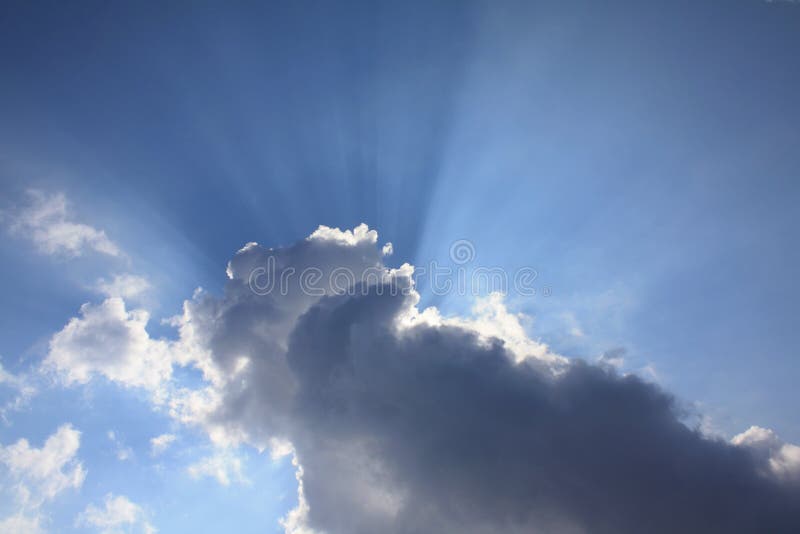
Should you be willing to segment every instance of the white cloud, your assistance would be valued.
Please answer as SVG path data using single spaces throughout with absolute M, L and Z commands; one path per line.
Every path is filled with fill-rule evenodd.
M 131 299 L 140 296 L 151 288 L 150 283 L 146 278 L 138 275 L 124 273 L 116 275 L 110 280 L 102 278 L 98 279 L 94 286 L 96 291 L 108 297 L 120 297 L 124 299 Z
M 39 250 L 44 253 L 56 255 L 60 254 L 75 257 L 89 250 L 115 257 L 121 256 L 122 253 L 118 246 L 107 237 L 104 231 L 73 220 L 69 212 L 67 199 L 63 193 L 49 195 L 36 189 L 29 192 L 31 203 L 11 216 L 10 230 L 13 234 L 23 236 L 33 241 Z
M 176 436 L 171 434 L 161 434 L 161 435 L 154 437 L 150 439 L 151 449 L 151 455 L 155 457 L 165 452 L 168 447 L 176 440 Z
M 752 426 L 747 430 L 733 437 L 731 442 L 735 445 L 749 448 L 766 461 L 772 474 L 777 477 L 783 479 L 800 481 L 800 447 L 794 444 L 786 443 L 772 430 L 756 426 Z
M 356 246 L 362 244 L 376 244 L 378 237 L 378 233 L 374 230 L 370 230 L 366 224 L 362 223 L 352 230 L 346 229 L 344 231 L 338 228 L 332 228 L 321 224 L 307 239 L 311 241 L 315 240 L 320 241 L 328 241 L 347 246 Z
M 733 437 L 730 441 L 735 445 L 739 446 L 758 447 L 770 450 L 780 446 L 782 442 L 773 431 L 768 429 L 756 426 L 752 426 L 745 431 Z
M 146 329 L 150 314 L 142 309 L 127 311 L 123 299 L 112 296 L 99 305 L 85 304 L 80 309 L 81 317 L 72 318 L 63 329 L 51 338 L 48 353 L 43 365 L 45 369 L 55 370 L 68 384 L 88 382 L 96 374 L 122 385 L 144 387 L 155 391 L 171 376 L 172 364 L 169 342 L 151 339 Z
M 434 306 L 420 311 L 415 307 L 401 317 L 401 326 L 408 328 L 418 324 L 425 324 L 436 327 L 443 326 L 455 326 L 476 332 L 483 343 L 490 343 L 494 340 L 502 341 L 504 345 L 514 356 L 518 363 L 532 358 L 556 366 L 567 363 L 566 359 L 552 352 L 547 344 L 529 337 L 523 325 L 529 318 L 523 314 L 510 312 L 505 304 L 504 295 L 495 291 L 488 296 L 477 298 L 472 308 L 472 316 L 442 317 Z
M 505 346 L 515 357 L 518 362 L 531 358 L 554 364 L 566 363 L 566 359 L 551 352 L 549 348 L 545 343 L 530 338 L 524 328 L 522 322 L 527 317 L 523 314 L 510 312 L 505 305 L 502 293 L 493 293 L 484 298 L 478 298 L 472 309 L 473 317 L 446 319 L 444 323 L 475 331 L 485 340 L 493 338 L 502 340 Z
M 114 496 L 111 492 L 105 496 L 102 507 L 98 507 L 90 503 L 78 517 L 76 523 L 93 527 L 103 534 L 115 534 L 125 532 L 142 532 L 148 534 L 155 533 L 156 529 L 150 524 L 142 507 L 136 504 L 123 495 Z
M 197 479 L 205 477 L 211 477 L 216 479 L 221 485 L 228 486 L 233 482 L 240 483 L 249 483 L 243 472 L 243 463 L 242 459 L 230 450 L 219 450 L 213 454 L 202 459 L 188 467 L 187 471 L 191 477 Z
M 292 463 L 295 467 L 295 476 L 297 483 L 297 495 L 298 503 L 293 509 L 289 510 L 285 516 L 279 520 L 280 525 L 284 527 L 285 534 L 320 534 L 308 525 L 308 519 L 310 508 L 305 495 L 303 480 L 303 469 L 295 455 L 292 459 Z
M 56 432 L 49 436 L 41 448 L 32 447 L 26 439 L 21 439 L 12 445 L 0 446 L 0 460 L 7 468 L 10 481 L 15 488 L 17 501 L 25 509 L 37 508 L 46 501 L 51 500 L 64 490 L 80 488 L 87 474 L 82 465 L 75 457 L 80 445 L 80 433 L 67 423 L 58 428 Z
M 294 454 L 294 448 L 291 442 L 282 438 L 271 438 L 269 448 L 270 456 L 273 461 L 277 461 L 287 456 Z
M 41 525 L 42 519 L 37 515 L 29 516 L 19 513 L 0 520 L 0 532 L 11 534 L 44 534 L 45 530 Z

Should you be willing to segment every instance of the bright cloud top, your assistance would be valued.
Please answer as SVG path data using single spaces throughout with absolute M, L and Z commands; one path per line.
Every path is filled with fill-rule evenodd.
M 766 462 L 772 475 L 784 479 L 795 482 L 800 482 L 800 447 L 793 444 L 786 443 L 772 430 L 756 426 L 752 426 L 746 431 L 735 436 L 732 440 L 733 445 L 748 447 L 760 454 L 762 462 Z

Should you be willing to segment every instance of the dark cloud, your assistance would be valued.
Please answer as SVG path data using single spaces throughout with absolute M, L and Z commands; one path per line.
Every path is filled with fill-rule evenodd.
M 800 528 L 800 491 L 766 476 L 749 450 L 705 437 L 683 424 L 673 397 L 634 376 L 619 376 L 611 370 L 576 361 L 557 377 L 532 363 L 514 364 L 500 342 L 487 347 L 477 342 L 474 334 L 458 328 L 421 326 L 398 332 L 391 320 L 407 305 L 401 296 L 374 295 L 324 298 L 303 316 L 292 334 L 288 358 L 298 386 L 290 432 L 302 465 L 312 527 L 334 533 L 502 532 L 797 532 Z
M 519 358 L 502 339 L 486 339 L 472 323 L 423 320 L 416 309 L 418 296 L 371 282 L 340 296 L 327 284 L 322 297 L 295 290 L 259 295 L 248 286 L 249 275 L 271 256 L 277 257 L 278 273 L 316 265 L 325 276 L 341 265 L 358 274 L 383 265 L 376 238 L 362 232 L 358 238 L 334 232 L 285 249 L 269 250 L 249 245 L 231 261 L 227 291 L 219 300 L 206 295 L 188 303 L 182 322 L 181 342 L 208 351 L 207 377 L 218 375 L 214 387 L 218 401 L 204 416 L 203 423 L 245 442 L 266 446 L 274 436 L 291 441 L 301 468 L 301 504 L 287 527 L 287 533 L 367 534 L 585 532 L 597 533 L 720 532 L 800 532 L 799 450 L 761 429 L 754 430 L 734 445 L 686 426 L 687 415 L 671 395 L 635 376 L 618 374 L 613 365 L 547 357 Z M 397 287 L 411 284 L 408 269 L 388 275 Z

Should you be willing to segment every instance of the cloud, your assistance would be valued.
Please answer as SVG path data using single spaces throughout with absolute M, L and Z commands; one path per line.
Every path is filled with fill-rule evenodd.
M 280 525 L 284 527 L 285 534 L 316 534 L 314 530 L 308 526 L 308 522 L 309 506 L 305 494 L 303 480 L 303 469 L 297 459 L 296 455 L 293 455 L 292 462 L 296 469 L 297 491 L 298 504 L 286 514 L 287 515 L 279 520 Z
M 161 435 L 154 437 L 150 439 L 151 449 L 151 456 L 155 457 L 165 452 L 168 447 L 176 440 L 176 436 L 171 434 L 161 434 Z
M 105 497 L 101 508 L 90 503 L 77 519 L 76 524 L 94 527 L 102 534 L 115 534 L 125 532 L 141 532 L 147 534 L 158 532 L 147 520 L 144 510 L 138 505 L 129 500 L 126 496 L 122 495 L 115 496 L 109 492 Z
M 32 447 L 26 439 L 21 439 L 12 445 L 0 446 L 0 463 L 7 469 L 3 479 L 2 488 L 12 490 L 17 507 L 16 514 L 0 519 L 0 532 L 16 532 L 35 533 L 44 532 L 41 506 L 66 490 L 80 488 L 86 476 L 86 471 L 76 457 L 80 442 L 80 433 L 68 423 L 58 428 L 55 433 L 48 437 L 41 448 Z
M 428 322 L 434 326 L 454 326 L 468 331 L 477 333 L 481 342 L 487 347 L 499 340 L 503 341 L 504 348 L 512 354 L 516 363 L 531 358 L 548 363 L 553 366 L 559 366 L 567 363 L 566 359 L 552 352 L 546 344 L 539 341 L 530 339 L 522 323 L 526 318 L 524 315 L 511 313 L 504 304 L 504 296 L 500 293 L 493 293 L 483 298 L 477 298 L 472 310 L 472 316 L 464 318 L 460 317 L 445 318 L 439 321 Z
M 367 225 L 362 223 L 352 230 L 343 230 L 322 225 L 307 238 L 310 242 L 316 240 L 333 242 L 339 244 L 353 247 L 362 244 L 376 244 L 378 236 L 377 231 L 369 229 Z
M 371 534 L 406 534 L 414 532 L 517 533 L 536 531 L 579 532 L 788 532 L 800 530 L 800 487 L 792 476 L 797 449 L 759 435 L 729 443 L 688 427 L 682 405 L 660 387 L 633 375 L 621 375 L 607 362 L 596 365 L 552 353 L 546 344 L 528 337 L 520 316 L 509 312 L 499 294 L 478 302 L 470 317 L 443 317 L 436 309 L 419 310 L 411 265 L 387 270 L 375 232 L 362 225 L 349 232 L 322 226 L 307 239 L 290 247 L 269 250 L 250 242 L 231 259 L 223 297 L 197 292 L 173 321 L 180 339 L 169 343 L 147 337 L 144 312 L 126 312 L 122 301 L 107 300 L 100 308 L 88 305 L 53 339 L 49 358 L 76 383 L 98 374 L 131 386 L 171 382 L 171 364 L 193 365 L 203 373 L 202 388 L 168 387 L 169 413 L 183 423 L 202 427 L 221 450 L 189 468 L 194 476 L 212 476 L 225 485 L 243 474 L 244 468 L 229 452 L 243 442 L 263 450 L 275 443 L 291 443 L 299 482 L 298 506 L 282 520 L 286 533 Z M 159 370 L 148 380 L 137 378 L 142 360 Z M 313 272 L 314 291 L 296 284 L 299 273 Z M 358 291 L 342 291 L 340 273 L 357 285 Z M 266 280 L 252 278 L 269 264 L 276 269 Z
M 49 195 L 36 189 L 27 192 L 31 203 L 11 215 L 9 228 L 12 233 L 30 239 L 40 251 L 47 254 L 73 257 L 82 256 L 87 250 L 115 257 L 123 256 L 118 246 L 107 237 L 104 231 L 85 224 L 74 221 L 69 213 L 67 200 L 64 194 L 60 193 Z
M 529 363 L 516 364 L 502 345 L 482 346 L 474 333 L 461 329 L 420 326 L 399 333 L 391 328 L 391 320 L 404 305 L 395 298 L 373 295 L 365 297 L 324 299 L 300 319 L 286 355 L 298 384 L 290 434 L 304 469 L 303 479 L 311 526 L 331 532 L 527 532 L 532 530 L 614 532 L 785 530 L 798 524 L 798 491 L 759 474 L 757 459 L 722 442 L 707 439 L 680 423 L 678 407 L 670 396 L 633 376 L 624 377 L 577 360 L 556 377 Z
M 216 479 L 221 485 L 228 486 L 233 482 L 240 483 L 249 483 L 244 474 L 242 459 L 232 451 L 228 450 L 220 450 L 214 454 L 206 457 L 191 465 L 186 469 L 190 476 L 197 479 L 205 477 L 211 477 Z
M 138 275 L 125 273 L 116 275 L 110 280 L 99 278 L 95 284 L 96 291 L 108 297 L 120 297 L 124 299 L 132 299 L 140 296 L 150 289 L 150 284 L 146 278 Z
M 780 439 L 774 431 L 756 426 L 751 426 L 748 430 L 735 436 L 731 441 L 735 445 L 749 448 L 758 454 L 763 464 L 768 466 L 770 472 L 775 476 L 785 480 L 800 482 L 800 447 L 787 443 Z
M 376 283 L 365 294 L 327 295 L 311 299 L 301 294 L 254 296 L 246 284 L 248 269 L 277 253 L 284 268 L 305 266 L 312 252 L 324 275 L 330 268 L 331 250 L 310 250 L 307 243 L 274 252 L 253 246 L 232 260 L 232 276 L 222 300 L 206 298 L 188 305 L 183 324 L 202 324 L 202 341 L 220 375 L 220 402 L 206 420 L 226 426 L 256 445 L 272 434 L 286 437 L 294 445 L 302 488 L 300 507 L 284 521 L 289 533 L 303 527 L 331 533 L 486 532 L 574 531 L 619 532 L 727 531 L 765 528 L 779 531 L 800 525 L 797 488 L 760 472 L 762 462 L 749 450 L 706 437 L 683 424 L 680 404 L 655 385 L 577 360 L 566 361 L 526 336 L 516 316 L 508 312 L 498 295 L 478 304 L 472 317 L 423 321 L 438 314 L 416 310 L 417 294 L 379 291 Z M 346 253 L 353 243 L 333 230 L 318 233 L 338 249 L 343 264 L 357 272 L 380 262 L 375 237 L 362 229 L 356 246 L 371 245 L 375 254 Z M 411 284 L 408 270 L 394 272 L 399 285 Z M 234 373 L 237 358 L 246 358 L 250 364 Z
M 68 384 L 84 384 L 97 375 L 126 386 L 145 387 L 155 391 L 170 377 L 172 370 L 172 361 L 169 342 L 151 339 L 145 328 L 149 320 L 149 313 L 140 309 L 127 311 L 124 300 L 118 297 L 111 297 L 98 305 L 86 304 L 81 307 L 81 316 L 72 319 L 57 333 L 50 340 L 48 353 L 42 367 L 55 371 Z

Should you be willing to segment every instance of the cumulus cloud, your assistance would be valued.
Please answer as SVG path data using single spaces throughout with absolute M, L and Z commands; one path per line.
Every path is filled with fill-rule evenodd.
M 53 370 L 60 375 L 67 384 L 88 382 L 93 376 L 102 376 L 109 380 L 123 385 L 145 387 L 155 390 L 171 376 L 172 362 L 169 342 L 151 339 L 146 329 L 150 314 L 141 309 L 127 311 L 124 300 L 118 297 L 111 297 L 98 305 L 86 304 L 81 307 L 81 316 L 71 319 L 60 332 L 56 333 L 50 340 L 48 353 L 43 365 L 45 369 Z
M 595 364 L 554 354 L 546 344 L 528 337 L 521 317 L 510 312 L 498 294 L 479 301 L 471 317 L 443 317 L 434 309 L 419 310 L 411 265 L 388 270 L 374 230 L 362 225 L 349 232 L 322 226 L 307 239 L 290 247 L 271 250 L 250 242 L 228 263 L 228 280 L 221 298 L 198 291 L 172 322 L 180 336 L 164 350 L 151 348 L 165 342 L 148 338 L 141 317 L 126 311 L 121 301 L 100 305 L 100 317 L 112 317 L 113 334 L 89 335 L 87 325 L 104 324 L 90 305 L 51 342 L 51 360 L 78 383 L 97 373 L 130 385 L 171 380 L 170 364 L 193 365 L 201 371 L 206 385 L 200 388 L 171 388 L 167 404 L 172 415 L 182 423 L 202 426 L 222 451 L 190 467 L 190 473 L 229 483 L 244 470 L 224 452 L 243 442 L 264 450 L 278 443 L 291 443 L 299 483 L 298 506 L 282 520 L 287 533 L 370 534 L 530 532 L 788 532 L 800 530 L 800 488 L 792 476 L 797 449 L 759 435 L 729 443 L 687 427 L 681 404 L 660 388 L 633 375 L 620 375 L 610 362 Z M 102 365 L 99 354 L 130 354 L 124 361 L 163 359 L 166 365 L 149 380 Z M 88 345 L 109 343 L 121 349 L 107 352 Z
M 484 298 L 477 298 L 470 317 L 454 317 L 428 321 L 433 326 L 445 325 L 458 327 L 468 331 L 477 333 L 480 341 L 486 346 L 490 346 L 498 340 L 502 340 L 504 346 L 513 356 L 516 363 L 528 359 L 532 359 L 549 363 L 554 369 L 561 364 L 567 364 L 567 359 L 552 352 L 546 344 L 540 341 L 530 339 L 522 323 L 527 318 L 522 314 L 511 313 L 507 308 L 504 302 L 504 296 L 500 293 L 493 293 Z
M 13 234 L 22 236 L 31 240 L 42 253 L 75 257 L 91 251 L 116 257 L 123 255 L 118 246 L 107 237 L 104 231 L 74 220 L 68 208 L 68 203 L 64 194 L 60 193 L 50 195 L 37 190 L 30 190 L 28 194 L 30 203 L 11 215 L 9 228 Z
M 58 428 L 54 434 L 49 436 L 41 448 L 32 447 L 26 439 L 21 439 L 12 445 L 0 446 L 0 460 L 6 467 L 17 491 L 18 500 L 25 506 L 39 506 L 44 502 L 52 499 L 65 490 L 71 488 L 80 488 L 87 473 L 75 456 L 80 445 L 80 433 L 68 423 Z
M 158 531 L 148 522 L 144 509 L 123 495 L 114 495 L 109 492 L 105 497 L 101 508 L 90 503 L 78 517 L 76 523 L 82 525 L 93 527 L 102 534 L 117 534 L 125 532 L 140 532 L 146 534 L 151 534 Z
M 320 226 L 307 238 L 310 242 L 315 240 L 332 242 L 343 245 L 353 247 L 364 243 L 369 244 L 376 244 L 378 237 L 378 233 L 374 230 L 370 230 L 367 225 L 362 223 L 352 230 L 345 229 L 344 231 L 338 228 L 333 228 L 323 225 Z
M 730 441 L 735 445 L 749 448 L 758 454 L 764 466 L 768 466 L 770 472 L 781 479 L 800 482 L 800 447 L 785 442 L 772 430 L 752 425 L 748 430 L 736 436 Z
M 283 269 L 305 266 L 313 254 L 324 278 L 334 267 L 333 256 L 357 274 L 382 263 L 375 236 L 363 228 L 350 234 L 324 229 L 302 244 L 275 252 L 252 246 L 232 259 L 231 277 L 222 300 L 206 298 L 188 305 L 183 324 L 202 324 L 203 344 L 220 374 L 220 402 L 206 420 L 227 426 L 250 442 L 259 443 L 275 433 L 293 442 L 302 483 L 299 508 L 284 520 L 288 532 L 306 528 L 332 533 L 411 532 L 529 532 L 533 530 L 592 532 L 779 530 L 798 526 L 798 489 L 761 472 L 761 460 L 749 450 L 706 437 L 682 424 L 681 408 L 669 394 L 633 376 L 620 376 L 611 369 L 563 359 L 526 335 L 517 316 L 508 312 L 498 295 L 478 303 L 472 317 L 437 320 L 437 313 L 417 311 L 418 296 L 412 292 L 379 291 L 380 281 L 361 293 L 336 295 L 333 287 L 325 287 L 324 295 L 312 298 L 304 293 L 253 295 L 246 275 L 269 256 L 279 255 Z M 411 284 L 409 270 L 397 270 L 395 284 Z M 250 364 L 240 369 L 232 362 L 245 357 Z M 332 249 L 313 250 L 315 239 Z
M 9 445 L 0 445 L 0 463 L 5 466 L 6 472 L 3 478 L 3 488 L 12 490 L 17 506 L 17 512 L 9 517 L 0 519 L 0 532 L 19 532 L 32 533 L 43 532 L 41 507 L 45 503 L 52 500 L 66 490 L 80 488 L 86 476 L 86 471 L 76 457 L 80 442 L 80 433 L 67 423 L 58 428 L 56 432 L 47 438 L 41 448 L 33 447 L 25 438 Z

